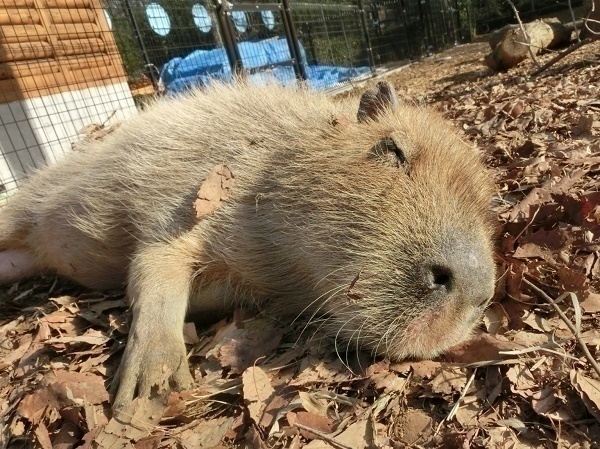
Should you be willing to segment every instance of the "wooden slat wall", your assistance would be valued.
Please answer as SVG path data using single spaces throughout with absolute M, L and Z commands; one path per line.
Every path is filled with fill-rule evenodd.
M 102 9 L 100 0 L 0 0 L 0 103 L 100 85 L 126 81 L 126 77 L 117 48 Z

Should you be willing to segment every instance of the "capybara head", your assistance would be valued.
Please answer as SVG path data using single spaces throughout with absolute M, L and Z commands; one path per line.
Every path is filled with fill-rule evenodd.
M 273 248 L 261 270 L 272 274 L 262 281 L 276 287 L 272 292 L 275 306 L 284 311 L 307 312 L 337 339 L 395 358 L 434 356 L 468 337 L 494 292 L 495 268 L 492 255 L 493 221 L 489 208 L 493 184 L 476 151 L 460 139 L 455 131 L 436 113 L 424 108 L 399 103 L 388 83 L 381 83 L 362 96 L 357 123 L 333 117 L 318 143 L 295 143 L 293 153 L 274 154 L 269 171 L 259 182 L 271 186 L 255 198 L 258 216 L 266 203 L 270 203 L 261 237 Z

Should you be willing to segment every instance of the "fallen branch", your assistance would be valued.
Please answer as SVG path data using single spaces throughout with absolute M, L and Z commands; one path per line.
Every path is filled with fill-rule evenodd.
M 294 423 L 293 425 L 298 428 L 309 432 L 317 436 L 321 439 L 341 449 L 353 449 L 353 446 L 349 446 L 336 440 L 336 439 L 324 433 L 306 426 L 299 423 Z
M 486 65 L 495 70 L 506 70 L 529 58 L 540 68 L 541 65 L 534 55 L 546 50 L 569 44 L 571 32 L 564 24 L 555 19 L 553 20 L 538 20 L 519 26 L 512 26 L 489 38 L 490 46 L 497 42 L 491 53 L 486 59 Z
M 594 41 L 599 39 L 600 35 L 599 37 L 589 37 L 582 40 L 568 48 L 564 51 L 558 54 L 553 58 L 542 66 L 537 69 L 531 73 L 531 76 L 536 76 L 544 71 L 568 55 L 581 47 Z
M 600 377 L 600 366 L 591 354 L 585 343 L 581 337 L 579 328 L 580 318 L 577 321 L 577 326 L 575 326 L 558 306 L 554 300 L 541 289 L 528 280 L 523 277 L 523 282 L 527 284 L 531 288 L 541 296 L 550 304 L 572 333 L 578 342 L 586 357 L 596 373 Z M 568 292 L 562 296 L 572 295 L 572 300 L 575 300 L 573 293 Z M 580 310 L 576 312 L 576 317 L 579 317 Z M 576 307 L 579 307 L 578 302 Z

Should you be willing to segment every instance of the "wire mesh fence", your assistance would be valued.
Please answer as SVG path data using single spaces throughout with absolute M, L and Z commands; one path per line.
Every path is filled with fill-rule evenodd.
M 103 129 L 136 113 L 136 100 L 157 93 L 176 94 L 192 87 L 205 85 L 215 79 L 228 80 L 241 73 L 257 82 L 275 82 L 290 84 L 303 80 L 317 90 L 373 74 L 374 68 L 412 58 L 454 42 L 453 32 L 447 28 L 450 22 L 438 18 L 440 5 L 446 14 L 453 15 L 453 9 L 437 0 L 354 1 L 302 0 L 258 0 L 249 2 L 208 0 L 0 0 L 0 199 L 14 191 L 29 172 L 59 159 L 72 150 L 72 144 L 86 134 Z
M 276 82 L 286 85 L 302 81 L 314 89 L 332 88 L 402 64 L 408 61 L 469 39 L 472 31 L 487 30 L 509 13 L 506 1 L 498 0 L 238 0 L 231 2 L 224 0 L 0 0 L 0 200 L 14 191 L 31 170 L 56 161 L 72 150 L 73 143 L 136 114 L 146 96 L 177 95 L 193 87 L 244 76 L 256 83 Z M 519 7 L 525 12 L 545 10 L 567 1 L 526 0 Z

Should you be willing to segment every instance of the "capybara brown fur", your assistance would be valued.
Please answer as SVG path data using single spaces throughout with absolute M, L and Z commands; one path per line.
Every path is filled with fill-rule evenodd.
M 327 332 L 338 340 L 397 360 L 409 356 L 430 357 L 467 338 L 494 292 L 495 270 L 492 255 L 493 222 L 489 209 L 493 184 L 476 151 L 462 141 L 442 118 L 425 108 L 399 103 L 391 85 L 382 81 L 364 94 L 360 102 L 349 100 L 335 102 L 323 94 L 274 86 L 254 87 L 241 82 L 234 87 L 219 85 L 154 105 L 99 142 L 95 142 L 31 177 L 0 213 L 0 283 L 6 284 L 50 271 L 97 290 L 126 286 L 134 319 L 118 375 L 115 407 L 121 407 L 137 395 L 148 396 L 152 387 L 180 390 L 194 384 L 187 363 L 182 328 L 187 313 L 212 318 L 239 306 L 249 305 L 293 317 L 304 312 L 319 318 Z M 234 180 L 229 197 L 198 218 L 194 206 L 198 191 L 215 167 L 227 168 Z

